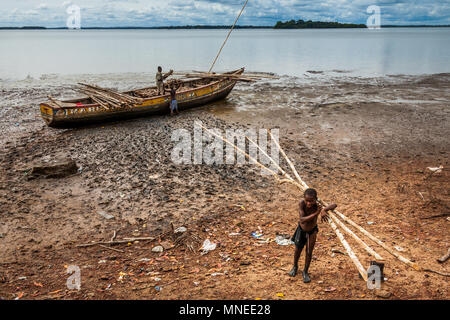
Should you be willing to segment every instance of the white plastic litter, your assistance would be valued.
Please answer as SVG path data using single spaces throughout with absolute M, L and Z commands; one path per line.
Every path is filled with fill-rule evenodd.
M 187 231 L 187 228 L 186 228 L 182 226 L 174 230 L 174 233 L 183 233 Z
M 426 168 L 434 173 L 440 173 L 442 171 L 443 167 L 442 165 L 438 167 L 428 167 Z
M 109 220 L 114 218 L 114 216 L 108 214 L 103 211 L 101 211 L 97 212 L 97 213 L 106 219 Z
M 284 246 L 289 245 L 294 243 L 289 239 L 287 239 L 279 235 L 275 237 L 275 242 L 279 245 L 280 245 Z
M 202 254 L 205 254 L 216 249 L 217 244 L 212 242 L 208 239 L 206 239 L 203 243 L 202 248 L 201 246 Z

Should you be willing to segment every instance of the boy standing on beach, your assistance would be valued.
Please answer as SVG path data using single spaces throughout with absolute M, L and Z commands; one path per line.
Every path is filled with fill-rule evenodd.
M 317 222 L 318 216 L 321 215 L 322 221 L 326 221 L 328 218 L 327 212 L 336 208 L 337 204 L 332 204 L 325 208 L 322 208 L 320 204 L 318 204 L 317 199 L 318 199 L 316 190 L 311 188 L 304 191 L 304 199 L 299 202 L 299 224 L 291 240 L 295 243 L 296 247 L 294 255 L 294 264 L 292 269 L 288 274 L 293 277 L 296 276 L 298 269 L 298 261 L 304 246 L 306 245 L 305 267 L 302 273 L 304 283 L 308 283 L 311 281 L 308 272 L 312 256 L 312 252 L 314 248 L 318 231 Z
M 179 113 L 178 108 L 178 104 L 176 98 L 176 91 L 180 88 L 181 84 L 182 83 L 178 83 L 178 85 L 174 83 L 172 83 L 170 87 L 170 113 L 172 116 L 175 110 L 177 114 Z

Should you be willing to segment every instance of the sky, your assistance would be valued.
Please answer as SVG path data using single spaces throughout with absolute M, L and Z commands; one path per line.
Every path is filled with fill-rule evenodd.
M 195 25 L 232 25 L 245 0 L 87 0 L 0 0 L 0 27 L 12 26 L 16 27 L 27 26 L 66 27 L 69 15 L 66 11 L 69 6 L 76 5 L 80 8 L 81 27 L 103 27 L 130 26 L 143 27 L 166 26 Z M 380 6 L 381 24 L 393 24 L 402 25 L 407 24 L 450 25 L 450 0 L 268 0 L 249 0 L 248 4 L 238 23 L 242 25 L 272 26 L 278 21 L 294 20 L 334 21 L 349 23 L 366 23 L 371 13 L 367 13 L 367 8 L 372 5 Z

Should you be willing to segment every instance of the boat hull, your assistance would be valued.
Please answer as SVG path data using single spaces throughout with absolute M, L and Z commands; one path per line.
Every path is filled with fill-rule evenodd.
M 96 104 L 73 107 L 56 108 L 48 104 L 44 103 L 40 105 L 42 118 L 44 119 L 48 126 L 56 128 L 65 128 L 76 127 L 95 123 L 111 121 L 116 121 L 160 114 L 165 114 L 170 112 L 170 97 L 167 95 L 147 99 L 141 104 L 129 108 L 117 110 L 106 110 L 101 106 Z M 202 87 L 177 93 L 178 109 L 183 110 L 200 106 L 226 98 L 230 93 L 236 84 L 236 80 L 227 79 L 216 81 Z M 243 68 L 229 73 L 240 74 L 245 70 Z

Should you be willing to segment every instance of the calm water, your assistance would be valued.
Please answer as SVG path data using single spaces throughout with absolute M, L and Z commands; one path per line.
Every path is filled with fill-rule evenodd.
M 378 76 L 388 74 L 416 74 L 450 72 L 450 28 L 397 28 L 376 30 L 361 29 L 331 30 L 235 30 L 217 62 L 215 71 L 228 70 L 246 66 L 247 70 L 274 72 L 281 75 L 301 76 L 308 70 L 359 76 Z M 22 79 L 28 76 L 38 77 L 44 74 L 61 74 L 143 72 L 153 72 L 157 65 L 162 65 L 167 71 L 170 67 L 175 70 L 208 70 L 222 42 L 227 34 L 227 30 L 62 30 L 33 31 L 0 31 L 0 79 Z

